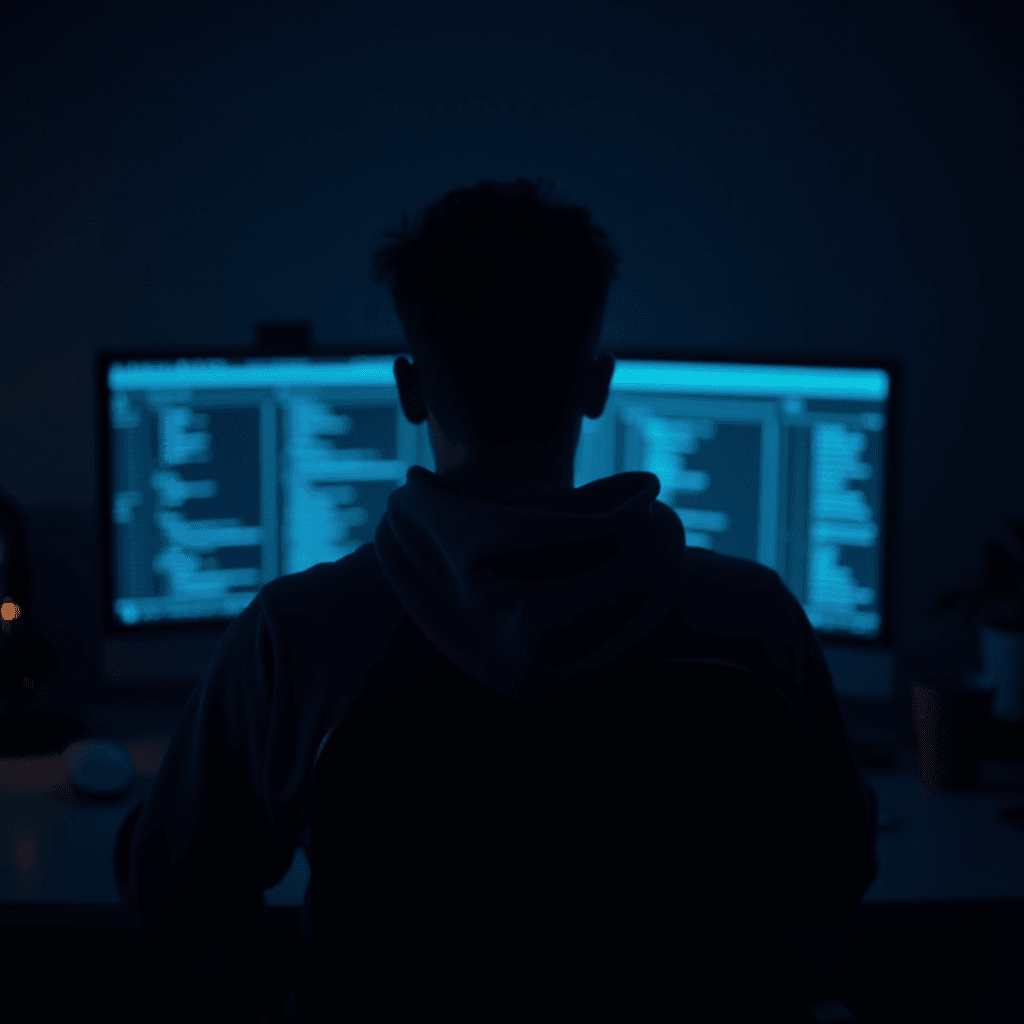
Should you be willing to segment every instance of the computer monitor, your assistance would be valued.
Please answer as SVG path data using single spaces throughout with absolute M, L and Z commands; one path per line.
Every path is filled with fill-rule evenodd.
M 410 465 L 435 469 L 426 426 L 412 426 L 401 413 L 392 368 L 396 352 L 308 356 L 102 354 L 98 360 L 102 489 L 107 534 L 103 556 L 106 625 L 114 633 L 172 625 L 222 624 L 244 609 L 262 585 L 281 575 L 339 559 L 372 540 L 391 492 L 403 484 Z M 661 482 L 660 498 L 676 511 L 685 526 L 687 545 L 756 560 L 778 571 L 822 636 L 872 643 L 887 643 L 891 628 L 893 427 L 895 368 L 890 362 L 816 364 L 779 359 L 700 359 L 657 354 L 618 359 L 606 408 L 599 420 L 584 420 L 575 466 L 576 486 L 629 469 L 653 472 Z

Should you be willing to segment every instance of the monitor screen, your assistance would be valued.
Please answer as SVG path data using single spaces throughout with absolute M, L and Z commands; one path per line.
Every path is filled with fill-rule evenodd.
M 343 557 L 372 539 L 391 491 L 403 484 L 410 465 L 434 466 L 426 425 L 411 426 L 400 411 L 392 370 L 395 354 L 301 357 L 169 357 L 110 355 L 101 358 L 107 544 L 107 625 L 119 630 L 176 623 L 221 622 L 238 614 L 268 580 Z M 608 403 L 599 420 L 584 420 L 576 461 L 575 485 L 629 470 L 648 470 L 661 480 L 661 497 L 683 520 L 688 545 L 751 559 L 777 570 L 822 634 L 878 641 L 887 633 L 887 475 L 890 462 L 891 367 L 625 358 L 617 361 Z

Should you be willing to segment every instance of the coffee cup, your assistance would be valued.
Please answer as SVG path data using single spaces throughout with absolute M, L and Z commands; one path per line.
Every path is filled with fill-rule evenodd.
M 924 785 L 933 789 L 977 789 L 981 746 L 989 720 L 993 693 L 991 689 L 979 689 L 960 676 L 931 676 L 911 683 L 911 705 L 917 745 L 920 778 Z

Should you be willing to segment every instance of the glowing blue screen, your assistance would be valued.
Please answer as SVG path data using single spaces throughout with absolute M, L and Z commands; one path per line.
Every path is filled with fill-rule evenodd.
M 340 359 L 134 360 L 111 364 L 108 373 L 114 615 L 122 625 L 227 618 L 242 610 L 265 582 L 343 556 L 372 539 L 391 492 L 402 483 L 411 464 L 435 468 L 426 428 L 411 426 L 401 414 L 392 372 L 393 355 Z M 889 375 L 883 369 L 623 360 L 618 361 L 606 410 L 598 420 L 584 420 L 576 461 L 575 485 L 627 470 L 646 470 L 659 476 L 662 500 L 678 513 L 689 545 L 756 560 L 775 569 L 800 601 L 814 626 L 825 633 L 875 638 L 881 632 Z

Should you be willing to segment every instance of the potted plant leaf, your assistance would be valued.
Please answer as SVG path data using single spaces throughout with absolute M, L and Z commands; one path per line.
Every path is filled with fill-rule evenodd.
M 1008 533 L 1005 539 L 993 539 L 988 542 L 982 571 L 973 582 L 955 587 L 941 595 L 932 606 L 932 611 L 939 614 L 960 613 L 965 624 L 978 624 L 985 684 L 993 689 L 992 717 L 1010 722 L 1024 722 L 1024 517 L 1007 521 Z

